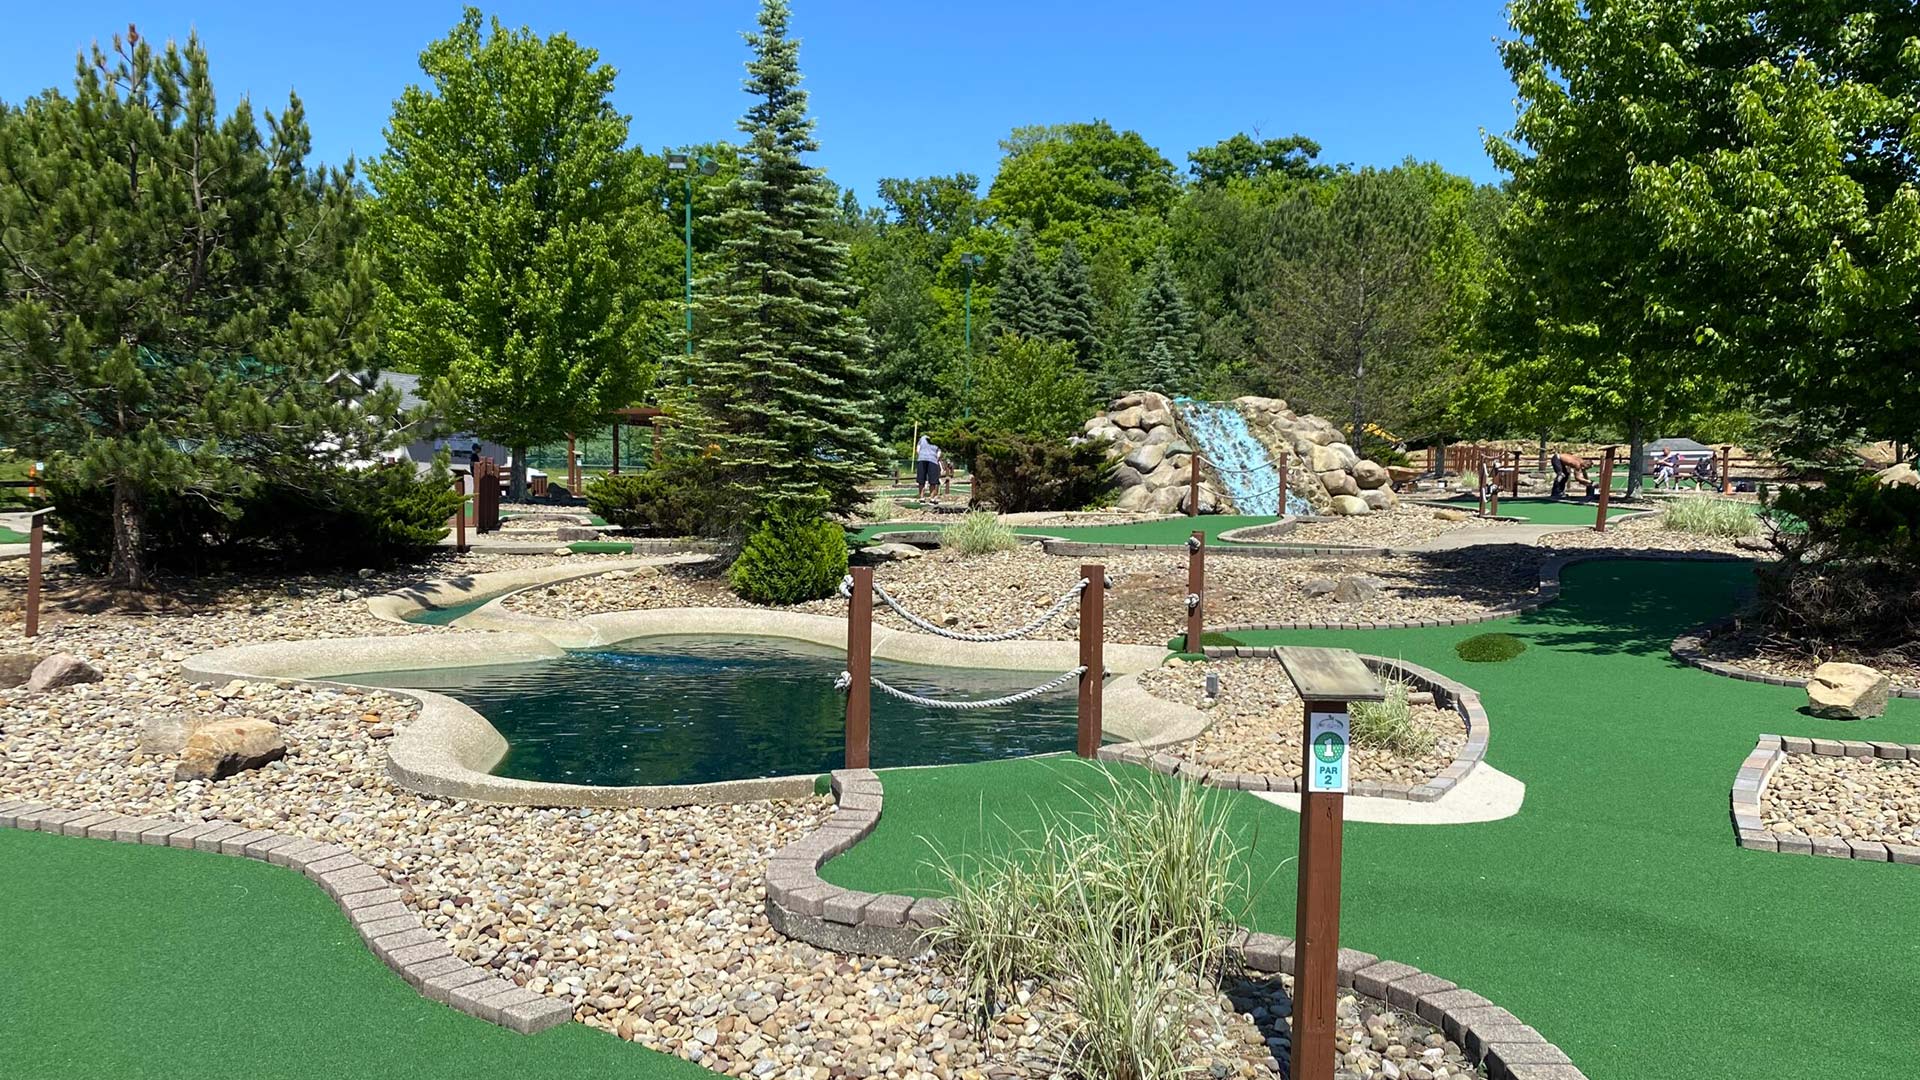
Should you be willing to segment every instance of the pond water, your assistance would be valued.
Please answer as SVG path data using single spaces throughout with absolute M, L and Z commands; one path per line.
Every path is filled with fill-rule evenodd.
M 845 665 L 841 652 L 785 639 L 700 635 L 641 639 L 613 649 L 571 652 L 563 658 L 519 664 L 393 672 L 345 677 L 360 684 L 441 692 L 474 708 L 507 738 L 511 748 L 494 773 L 527 780 L 603 785 L 681 784 L 826 772 L 843 764 L 845 696 L 831 685 Z M 1020 705 L 968 711 L 929 710 L 874 691 L 870 757 L 875 768 L 967 762 L 1072 750 L 1075 740 L 1075 689 L 1067 687 Z M 874 662 L 875 676 L 901 689 L 936 699 L 997 698 L 1043 683 L 1052 673 L 989 671 Z

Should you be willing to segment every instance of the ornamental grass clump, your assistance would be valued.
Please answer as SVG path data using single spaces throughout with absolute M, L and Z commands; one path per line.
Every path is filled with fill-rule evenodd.
M 862 516 L 867 520 L 877 522 L 884 522 L 893 520 L 898 511 L 897 503 L 892 497 L 881 496 L 873 499 L 863 508 Z
M 1759 532 L 1760 525 L 1752 507 L 1744 503 L 1706 496 L 1691 496 L 1670 500 L 1660 518 L 1661 528 L 1707 537 L 1734 539 L 1751 536 Z
M 1246 849 L 1231 836 L 1219 794 L 1160 776 L 1143 780 L 1107 775 L 1107 786 L 1084 797 L 1084 809 L 1050 818 L 1036 836 L 1021 837 L 1005 854 L 939 861 L 950 894 L 948 922 L 931 933 L 941 957 L 963 971 L 976 1020 L 984 1023 L 999 1011 L 1005 995 L 1023 980 L 1045 982 L 1071 1009 L 1050 1037 L 1067 1074 L 1098 1080 L 1172 1080 L 1192 1066 L 1191 1022 L 1209 1005 L 1211 990 L 1226 964 L 1228 935 L 1249 890 L 1234 868 Z
M 1385 700 L 1377 702 L 1353 702 L 1350 710 L 1353 737 L 1357 745 L 1364 748 L 1384 750 L 1401 756 L 1416 757 L 1432 751 L 1437 743 L 1437 735 L 1414 722 L 1406 683 L 1395 680 L 1387 684 Z
M 1011 527 L 1001 522 L 996 514 L 984 511 L 974 511 L 964 515 L 959 522 L 941 533 L 941 548 L 957 551 L 963 558 L 1009 550 L 1019 546 L 1019 538 Z
M 1455 646 L 1455 652 L 1464 661 L 1478 663 L 1488 663 L 1508 661 L 1520 655 L 1527 647 L 1524 641 L 1514 635 L 1502 633 L 1485 633 L 1458 642 Z

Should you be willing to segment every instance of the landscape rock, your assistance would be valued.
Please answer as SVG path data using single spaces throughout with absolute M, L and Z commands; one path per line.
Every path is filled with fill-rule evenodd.
M 1167 486 L 1154 491 L 1147 503 L 1147 509 L 1153 513 L 1170 514 L 1179 511 L 1186 494 L 1185 487 Z
M 1144 482 L 1144 477 L 1139 471 L 1128 465 L 1122 464 L 1116 468 L 1112 476 L 1112 481 L 1117 487 L 1125 489 L 1135 487 Z
M 25 653 L 0 653 L 0 688 L 11 688 L 27 682 L 33 671 L 45 658 L 37 654 Z
M 1307 580 L 1300 588 L 1304 595 L 1311 597 L 1325 596 L 1334 592 L 1337 587 L 1338 583 L 1335 579 L 1324 577 Z
M 561 526 L 556 528 L 554 534 L 557 539 L 563 542 L 584 541 L 593 541 L 605 539 L 600 530 L 582 526 Z
M 1360 489 L 1352 475 L 1338 469 L 1333 469 L 1316 473 L 1323 488 L 1332 496 L 1358 496 Z
M 919 558 L 925 554 L 924 550 L 912 544 L 895 542 L 871 545 L 862 549 L 860 553 L 865 561 L 871 563 L 901 561 Z
M 1159 466 L 1166 455 L 1166 444 L 1140 444 L 1125 456 L 1125 463 L 1143 473 L 1150 473 Z
M 1371 512 L 1372 508 L 1362 499 L 1354 495 L 1341 494 L 1333 496 L 1330 501 L 1332 512 L 1337 515 L 1346 516 L 1354 516 L 1365 515 Z
M 1423 474 L 1425 470 L 1411 466 L 1387 466 L 1386 470 L 1389 476 L 1391 486 L 1396 489 L 1402 488 L 1412 484 Z
M 1137 429 L 1142 426 L 1141 422 L 1144 412 L 1137 406 L 1122 408 L 1110 414 L 1110 419 L 1114 425 L 1124 429 Z
M 1442 508 L 1435 511 L 1433 516 L 1437 520 L 1454 522 L 1467 520 L 1471 515 L 1466 511 L 1454 508 Z
M 555 556 L 564 558 L 572 556 L 574 553 L 569 547 L 561 546 L 552 550 L 551 554 Z
M 1394 499 L 1386 488 L 1375 488 L 1361 491 L 1360 496 L 1372 510 L 1381 511 L 1391 508 Z
M 1381 488 L 1389 485 L 1392 479 L 1388 468 L 1372 461 L 1357 460 L 1351 470 L 1355 481 L 1361 489 L 1366 490 Z
M 1380 584 L 1376 579 L 1357 576 L 1345 576 L 1336 583 L 1331 595 L 1335 601 L 1346 604 L 1364 603 L 1375 598 L 1379 594 Z
M 101 673 L 85 660 L 65 652 L 48 656 L 33 668 L 25 684 L 25 689 L 30 692 L 39 692 L 84 683 L 99 682 L 102 678 Z
M 1127 511 L 1141 511 L 1146 509 L 1154 490 L 1142 484 L 1137 486 L 1126 488 L 1115 501 L 1116 508 Z
M 1816 715 L 1831 719 L 1862 719 L 1880 716 L 1885 712 L 1890 690 L 1890 681 L 1885 674 L 1864 665 L 1841 662 L 1827 662 L 1816 668 L 1807 686 L 1810 711 Z
M 181 754 L 194 731 L 211 721 L 208 717 L 181 710 L 171 710 L 148 714 L 141 720 L 138 747 L 144 753 L 168 756 Z
M 201 726 L 189 736 L 175 773 L 175 780 L 216 780 L 261 767 L 286 755 L 286 745 L 278 727 L 269 721 L 257 719 L 220 720 Z
M 1313 467 L 1316 472 L 1339 471 L 1346 472 L 1354 469 L 1360 459 L 1350 446 L 1343 442 L 1332 442 L 1327 444 L 1316 446 L 1313 452 Z
M 1142 445 L 1157 445 L 1170 444 L 1176 441 L 1177 437 L 1176 433 L 1170 426 L 1160 426 L 1150 427 Z
M 1884 486 L 1897 486 L 1920 487 L 1920 474 L 1911 463 L 1900 463 L 1879 471 L 1875 474 L 1877 482 Z

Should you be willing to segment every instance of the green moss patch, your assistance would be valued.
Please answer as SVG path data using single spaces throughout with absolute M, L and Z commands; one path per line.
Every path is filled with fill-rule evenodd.
M 1460 641 L 1453 647 L 1456 654 L 1463 660 L 1475 663 L 1496 663 L 1513 659 L 1526 650 L 1526 643 L 1512 634 L 1502 633 L 1486 633 Z

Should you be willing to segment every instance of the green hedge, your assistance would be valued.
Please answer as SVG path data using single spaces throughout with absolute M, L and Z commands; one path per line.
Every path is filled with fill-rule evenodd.
M 810 510 L 782 508 L 771 511 L 751 534 L 730 572 L 730 582 L 736 594 L 757 604 L 787 605 L 831 596 L 848 570 L 848 552 L 844 527 Z

